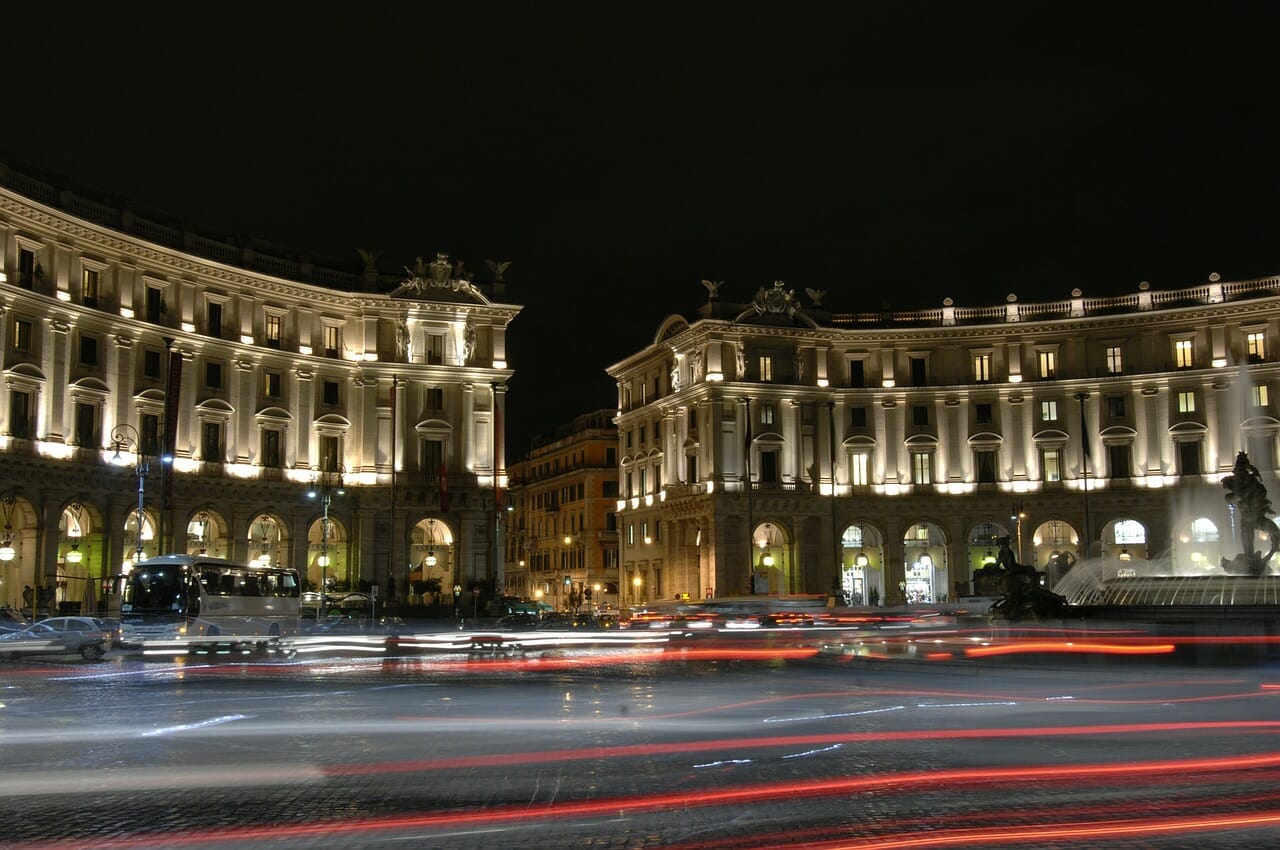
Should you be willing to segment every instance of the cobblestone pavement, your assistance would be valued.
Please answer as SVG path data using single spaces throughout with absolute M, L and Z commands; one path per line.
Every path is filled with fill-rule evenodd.
M 209 664 L 0 664 L 0 735 L 6 764 L 0 776 L 0 847 L 279 847 L 587 848 L 976 847 L 1239 848 L 1280 844 L 1280 765 L 1275 706 L 1280 675 L 1268 664 L 1208 668 L 1140 663 L 924 665 L 850 664 L 829 659 L 666 661 L 656 659 L 516 667 L 495 664 L 443 671 L 409 659 Z

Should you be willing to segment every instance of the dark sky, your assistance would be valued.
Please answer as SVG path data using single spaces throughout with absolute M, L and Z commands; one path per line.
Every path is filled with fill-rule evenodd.
M 1195 285 L 1216 270 L 1227 279 L 1280 274 L 1279 90 L 1274 51 L 1275 20 L 1263 5 L 904 2 L 880 4 L 466 4 L 465 11 L 363 12 L 286 14 L 266 4 L 213 6 L 167 23 L 120 6 L 67 10 L 52 18 L 10 9 L 4 49 L 7 98 L 0 151 L 97 190 L 211 228 L 349 260 L 358 248 L 381 249 L 386 271 L 442 250 L 479 273 L 486 259 L 509 260 L 507 301 L 526 306 L 510 332 L 509 455 L 522 453 L 532 435 L 616 400 L 604 368 L 649 343 L 662 318 L 705 302 L 701 279 L 725 280 L 720 297 L 740 301 L 774 280 L 827 291 L 826 306 L 836 310 L 932 308 L 949 295 L 961 306 L 1058 299 L 1077 286 L 1088 296 Z

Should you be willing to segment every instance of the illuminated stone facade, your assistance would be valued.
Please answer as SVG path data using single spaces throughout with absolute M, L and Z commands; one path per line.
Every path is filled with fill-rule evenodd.
M 1083 557 L 1107 561 L 1107 574 L 1124 575 L 1133 559 L 1166 559 L 1177 574 L 1205 574 L 1238 551 L 1220 481 L 1243 449 L 1270 482 L 1275 480 L 1277 323 L 1280 318 L 1280 278 L 1225 283 L 1215 276 L 1198 287 L 1089 299 L 1077 291 L 1061 301 L 973 308 L 953 306 L 902 313 L 832 314 L 821 307 L 822 292 L 803 300 L 781 282 L 760 289 L 751 302 L 727 303 L 719 299 L 720 284 L 707 285 L 711 298 L 696 316 L 667 318 L 649 346 L 607 369 L 619 386 L 621 583 L 639 601 L 686 594 L 837 593 L 854 603 L 932 602 L 978 593 L 977 572 L 1008 535 L 1018 562 L 1035 564 L 1054 585 Z
M 613 422 L 614 410 L 601 410 L 579 416 L 553 434 L 542 436 L 526 456 L 510 464 L 505 567 L 505 587 L 509 594 L 543 601 L 560 610 L 590 611 L 617 607 L 619 598 L 618 577 L 618 537 L 615 523 L 618 492 L 617 429 Z
M 18 607 L 23 586 L 56 587 L 57 603 L 93 609 L 97 582 L 139 555 L 199 551 L 246 561 L 257 558 L 299 569 L 313 587 L 322 577 L 334 591 L 375 585 L 404 594 L 408 570 L 434 542 L 447 583 L 493 583 L 501 569 L 493 485 L 505 477 L 501 433 L 507 380 L 506 331 L 521 308 L 500 302 L 502 278 L 480 284 L 460 265 L 441 255 L 390 275 L 379 272 L 373 255 L 346 272 L 266 253 L 258 246 L 218 242 L 4 170 L 0 177 L 0 339 L 4 379 L 0 404 L 0 545 L 0 602 Z

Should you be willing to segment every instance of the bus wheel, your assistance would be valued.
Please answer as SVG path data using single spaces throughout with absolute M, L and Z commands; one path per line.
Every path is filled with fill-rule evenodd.
M 97 661 L 103 658 L 104 652 L 102 646 L 95 644 L 90 644 L 81 647 L 80 654 L 83 659 L 89 661 Z

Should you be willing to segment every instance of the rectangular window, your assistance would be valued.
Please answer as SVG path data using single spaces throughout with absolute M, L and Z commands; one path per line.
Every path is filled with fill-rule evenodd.
M 1039 377 L 1043 379 L 1052 379 L 1056 377 L 1056 351 L 1050 350 L 1042 350 L 1038 352 Z
M 161 323 L 162 319 L 162 315 L 165 311 L 162 289 L 156 287 L 150 286 L 146 288 L 145 299 L 145 303 L 146 321 L 155 324 Z
M 853 428 L 865 428 L 867 424 L 867 409 L 864 407 L 852 407 L 850 410 L 850 423 Z
M 34 288 L 35 272 L 36 263 L 34 251 L 24 248 L 20 248 L 18 253 L 19 267 L 18 283 L 20 287 L 29 290 Z
M 1045 482 L 1057 482 L 1061 481 L 1061 454 L 1059 449 L 1043 449 L 1041 453 L 1041 459 L 1042 477 Z
M 205 384 L 208 389 L 220 389 L 222 386 L 222 365 L 219 363 L 206 363 L 205 372 Z
M 1175 341 L 1174 345 L 1175 351 L 1175 367 L 1181 369 L 1192 368 L 1194 364 L 1193 358 L 1192 339 L 1181 339 Z
M 444 444 L 442 439 L 436 438 L 427 438 L 422 443 L 422 469 L 426 480 L 434 484 L 439 484 L 441 472 L 444 462 Z
M 1268 387 L 1265 383 L 1253 384 L 1252 391 L 1253 407 L 1267 407 L 1269 403 Z
M 76 402 L 74 414 L 75 418 L 75 445 L 83 447 L 94 447 L 99 445 L 97 430 L 97 405 L 83 402 Z
M 145 412 L 140 418 L 140 441 L 142 454 L 152 457 L 158 456 L 161 450 L 160 431 L 160 415 Z
M 201 427 L 201 459 L 205 462 L 222 463 L 224 459 L 222 444 L 222 424 L 217 422 L 202 422 Z
M 161 376 L 161 356 L 159 351 L 147 349 L 143 353 L 143 374 L 145 378 L 158 380 Z
M 1199 475 L 1202 471 L 1201 461 L 1200 440 L 1189 440 L 1178 442 L 1179 471 L 1180 475 Z
M 81 293 L 83 305 L 91 307 L 97 307 L 98 303 L 99 285 L 99 271 L 92 269 L 82 269 L 82 291 Z
M 979 403 L 975 405 L 975 419 L 977 424 L 991 424 L 993 421 L 993 406 L 989 403 Z
M 912 452 L 912 464 L 913 482 L 916 484 L 928 484 L 932 483 L 932 453 L 928 452 Z
M 268 468 L 277 469 L 282 468 L 281 455 L 281 435 L 279 430 L 273 429 L 264 429 L 261 434 L 260 466 Z
M 922 357 L 909 357 L 909 366 L 912 384 L 915 386 L 927 386 L 927 360 Z
M 13 350 L 24 353 L 28 353 L 31 351 L 33 327 L 32 322 L 22 319 L 15 319 L 13 326 L 13 334 L 11 345 Z
M 929 424 L 928 407 L 924 405 L 913 405 L 911 409 L 913 426 L 918 427 L 927 427 Z
M 1251 331 L 1246 334 L 1246 342 L 1248 358 L 1249 362 L 1262 362 L 1266 359 L 1265 334 L 1263 331 Z
M 1196 410 L 1196 397 L 1194 391 L 1180 391 L 1178 394 L 1178 412 L 1184 414 L 1194 413 Z
M 426 390 L 426 408 L 437 411 L 442 410 L 444 406 L 443 401 L 444 395 L 442 387 L 431 387 Z
M 339 385 L 337 381 L 325 380 L 322 384 L 322 401 L 324 405 L 334 406 L 339 404 Z
M 850 459 L 850 466 L 851 484 L 854 486 L 864 487 L 869 485 L 869 454 L 865 452 L 855 452 Z
M 850 375 L 850 386 L 856 388 L 860 388 L 865 386 L 865 362 L 861 359 L 849 361 Z
M 323 435 L 319 437 L 320 469 L 326 472 L 335 472 L 339 470 L 342 462 L 339 436 L 334 435 Z
M 341 343 L 340 334 L 340 327 L 336 325 L 325 325 L 323 334 L 324 338 L 324 346 L 325 356 L 335 358 L 339 356 Z
M 206 319 L 207 327 L 207 335 L 217 338 L 222 338 L 222 304 L 215 302 L 209 302 L 207 305 L 207 315 Z
M 98 366 L 98 338 L 91 336 L 85 336 L 81 335 L 80 341 L 79 363 L 83 366 Z
M 775 484 L 778 482 L 779 454 L 775 451 L 762 451 L 759 454 L 759 481 L 763 484 Z
M 775 425 L 775 406 L 771 403 L 763 402 L 759 405 L 760 419 L 760 424 L 770 426 Z
M 264 396 L 268 398 L 278 399 L 281 394 L 281 374 L 276 372 L 264 372 Z
M 1112 478 L 1127 478 L 1131 476 L 1130 465 L 1130 446 L 1126 444 L 1114 444 L 1107 447 L 1110 474 Z
M 1120 375 L 1123 371 L 1123 363 L 1122 350 L 1120 346 L 1108 346 L 1105 351 L 1107 373 Z
M 647 470 L 643 468 L 638 471 L 639 495 L 643 496 L 647 494 Z
M 30 439 L 33 433 L 32 408 L 32 397 L 30 393 L 24 391 L 16 390 L 10 392 L 9 417 L 9 432 L 13 437 L 23 439 Z
M 268 314 L 265 318 L 265 334 L 267 347 L 275 349 L 281 348 L 281 328 L 282 324 L 280 315 Z
M 1108 417 L 1113 418 L 1123 418 L 1126 414 L 1125 397 L 1120 395 L 1106 396 L 1107 412 Z
M 1058 420 L 1058 407 L 1056 401 L 1041 401 L 1041 420 L 1045 422 L 1054 422 Z
M 978 484 L 996 484 L 996 452 L 991 450 L 980 450 L 974 452 L 976 480 Z
M 444 334 L 439 334 L 430 333 L 426 335 L 426 363 L 438 365 L 443 363 L 444 339 Z
M 686 457 L 686 484 L 692 484 L 698 483 L 698 467 L 696 455 L 691 454 Z
M 761 354 L 758 359 L 758 380 L 762 382 L 773 382 L 773 359 L 771 355 L 765 354 Z
M 991 381 L 991 364 L 992 358 L 991 354 L 984 353 L 975 355 L 973 363 L 974 367 L 974 378 L 975 382 L 984 383 Z

